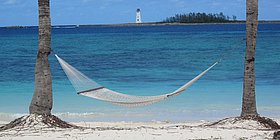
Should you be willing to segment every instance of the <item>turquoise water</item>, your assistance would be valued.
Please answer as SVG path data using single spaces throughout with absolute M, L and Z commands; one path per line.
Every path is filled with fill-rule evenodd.
M 180 95 L 160 103 L 144 107 L 131 108 L 116 106 L 97 100 L 77 95 L 54 56 L 50 56 L 53 79 L 53 86 L 54 104 L 53 113 L 69 121 L 139 121 L 166 120 L 175 121 L 198 120 L 202 119 L 210 120 L 239 115 L 241 106 L 242 92 L 243 63 L 245 48 L 245 24 L 230 24 L 228 25 L 200 25 L 178 26 L 153 26 L 111 27 L 103 26 L 90 28 L 52 29 L 52 47 L 57 54 L 66 61 L 102 85 L 114 90 L 125 93 L 137 95 L 156 95 L 171 92 L 194 77 L 223 56 L 224 60 L 210 71 L 201 79 Z M 0 120 L 10 115 L 17 116 L 28 113 L 28 106 L 31 100 L 33 92 L 34 68 L 37 49 L 37 27 L 23 29 L 12 29 L 0 28 L 0 105 Z M 258 33 L 256 59 L 256 72 L 257 84 L 256 88 L 258 112 L 269 117 L 280 117 L 280 85 L 280 56 L 279 52 L 280 42 L 280 24 L 260 24 Z

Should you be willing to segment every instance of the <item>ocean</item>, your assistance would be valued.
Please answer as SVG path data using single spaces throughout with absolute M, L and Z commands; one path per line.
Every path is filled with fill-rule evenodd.
M 181 94 L 167 100 L 149 106 L 132 108 L 119 106 L 82 96 L 77 94 L 54 56 L 50 54 L 50 59 L 53 81 L 53 113 L 67 121 L 175 121 L 215 120 L 227 117 L 237 116 L 241 114 L 243 70 L 246 42 L 245 24 L 207 24 L 203 25 L 169 26 L 103 26 L 72 28 L 52 28 L 52 48 L 60 57 L 98 83 L 108 88 L 116 91 L 134 95 L 158 95 L 171 92 L 193 78 L 214 63 L 222 58 L 222 61 L 198 81 Z M 28 113 L 28 107 L 32 97 L 34 88 L 34 69 L 38 43 L 38 34 L 37 27 L 30 28 L 0 28 L 0 121 L 6 121 Z M 259 24 L 256 54 L 256 92 L 258 113 L 264 116 L 280 118 L 280 55 L 279 51 L 280 45 L 280 24 Z

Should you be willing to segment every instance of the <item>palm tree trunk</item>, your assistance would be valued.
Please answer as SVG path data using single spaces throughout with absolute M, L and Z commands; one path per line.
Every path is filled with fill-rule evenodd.
M 256 102 L 255 89 L 255 74 L 254 67 L 255 57 L 256 41 L 258 22 L 258 0 L 247 0 L 246 3 L 246 53 L 244 65 L 244 71 L 243 92 L 242 111 L 241 115 L 242 117 L 249 116 L 257 116 Z
M 52 104 L 52 80 L 49 61 L 48 60 L 48 55 L 50 54 L 51 50 L 51 31 L 50 10 L 50 5 L 49 0 L 38 0 L 39 12 L 39 45 L 35 69 L 35 89 L 34 93 L 29 109 L 30 114 L 49 115 L 51 114 Z

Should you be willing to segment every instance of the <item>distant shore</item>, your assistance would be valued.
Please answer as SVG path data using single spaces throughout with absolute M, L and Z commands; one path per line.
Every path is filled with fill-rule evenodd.
M 157 22 L 153 22 L 135 23 L 127 23 L 109 24 L 94 24 L 76 25 L 53 25 L 52 28 L 77 28 L 90 27 L 107 26 L 113 26 L 111 27 L 118 26 L 179 26 L 196 25 L 203 25 L 220 24 L 244 24 L 247 22 L 245 21 L 232 21 L 234 22 L 216 23 L 169 23 Z M 261 20 L 260 19 L 259 24 L 280 24 L 280 20 L 270 21 L 265 21 Z M 29 28 L 36 27 L 38 26 L 5 26 L 1 28 Z
M 171 23 L 155 22 L 138 23 L 129 23 L 113 24 L 103 24 L 87 25 L 79 25 L 82 26 L 165 26 L 180 25 L 184 26 L 185 25 L 206 25 L 211 24 L 209 25 L 214 24 L 244 24 L 247 22 L 245 21 L 235 21 L 231 22 L 217 23 L 214 22 L 212 23 Z M 278 21 L 259 21 L 260 24 L 266 23 L 267 24 L 280 24 L 280 20 Z

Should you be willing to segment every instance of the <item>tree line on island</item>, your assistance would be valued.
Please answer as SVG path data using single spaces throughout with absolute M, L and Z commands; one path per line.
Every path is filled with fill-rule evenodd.
M 226 15 L 225 16 L 223 12 L 217 13 L 203 13 L 197 12 L 199 13 L 190 12 L 192 13 L 180 14 L 175 14 L 175 16 L 168 17 L 164 20 L 161 22 L 168 23 L 224 23 L 233 22 L 237 22 L 237 16 L 233 15 L 232 17 Z

